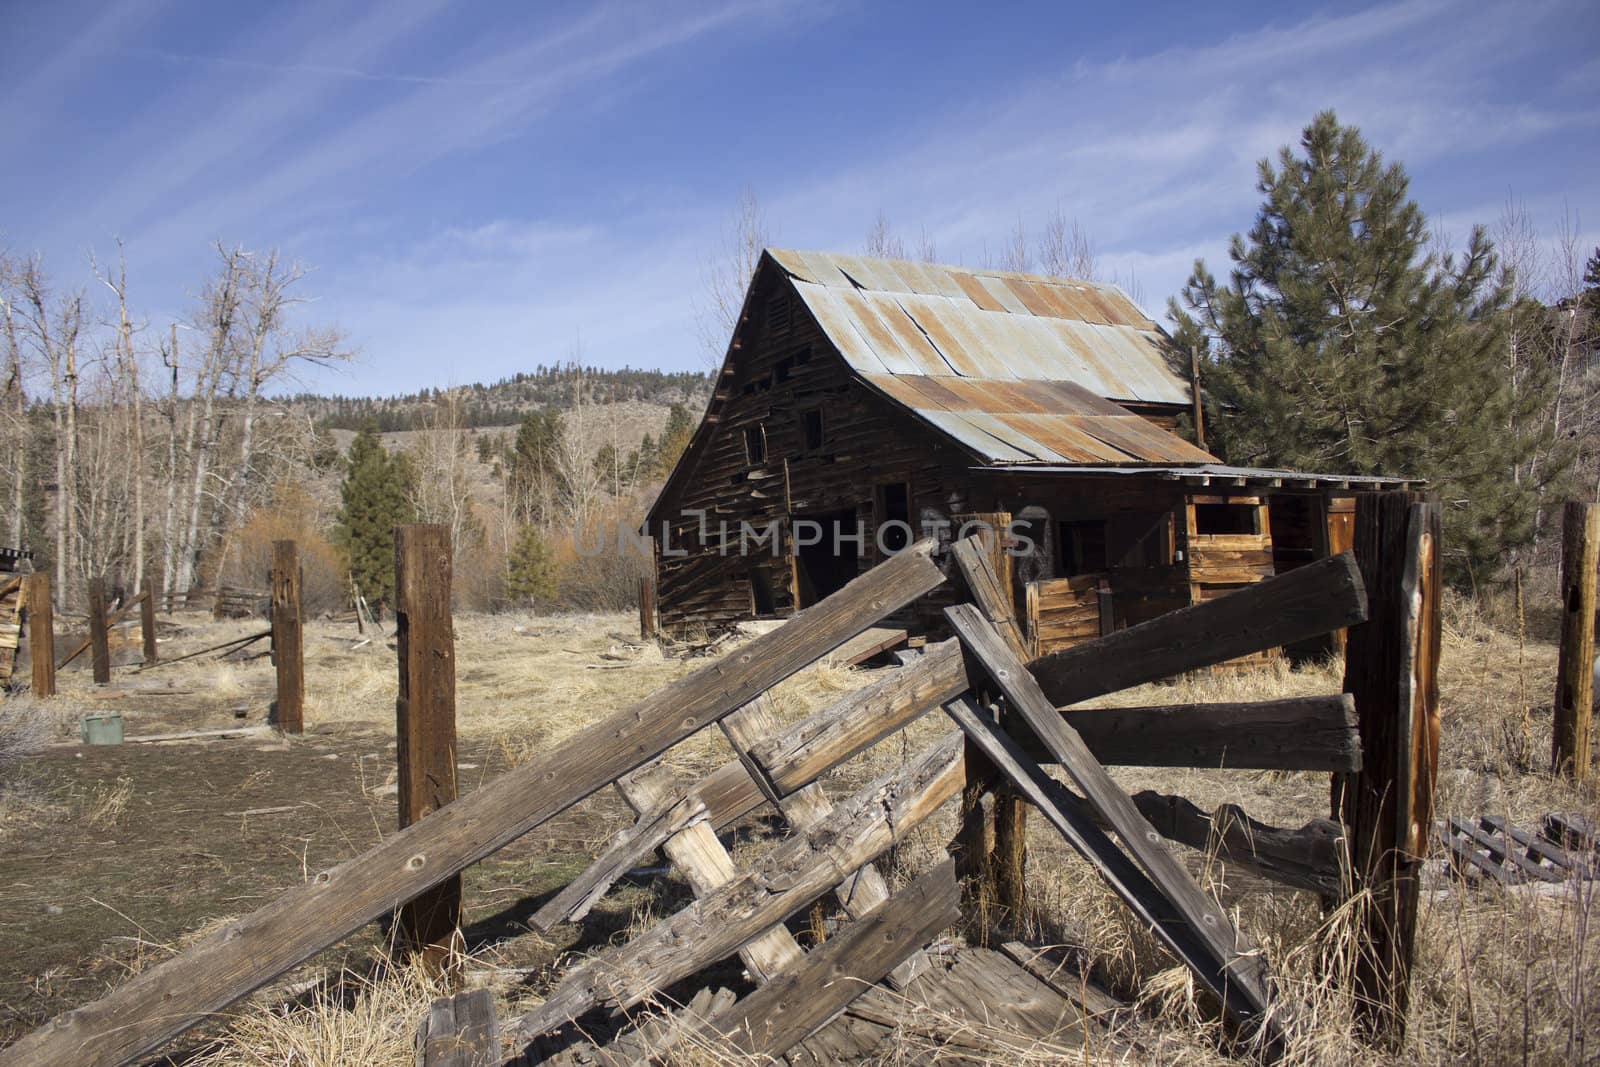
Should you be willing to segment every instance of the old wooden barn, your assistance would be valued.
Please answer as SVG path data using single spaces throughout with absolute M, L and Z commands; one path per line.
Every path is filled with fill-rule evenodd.
M 1192 383 L 1170 369 L 1171 338 L 1115 286 L 999 271 L 770 249 L 760 258 L 704 418 L 649 513 L 648 530 L 655 538 L 659 623 L 667 633 L 685 633 L 754 618 L 782 617 L 817 601 L 919 535 L 953 536 L 974 516 L 1011 528 L 1032 549 L 1010 559 L 1012 593 L 1038 654 L 1214 597 L 1347 547 L 1354 489 L 1402 486 L 1390 480 L 1229 467 L 1176 432 L 1178 417 L 1193 407 Z M 920 616 L 896 621 L 919 633 L 938 627 L 937 604 L 919 602 Z

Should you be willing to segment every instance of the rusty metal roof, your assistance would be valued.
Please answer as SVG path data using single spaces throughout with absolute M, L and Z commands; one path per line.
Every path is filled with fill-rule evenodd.
M 1022 274 L 823 253 L 768 250 L 835 347 L 863 380 L 976 454 L 995 464 L 1213 463 L 1217 458 L 1113 402 L 1188 405 L 1189 387 L 1168 368 L 1164 352 L 1170 342 L 1156 325 L 1116 286 Z

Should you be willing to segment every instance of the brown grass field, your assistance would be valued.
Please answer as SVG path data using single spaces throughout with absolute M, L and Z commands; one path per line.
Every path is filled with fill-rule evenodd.
M 195 660 L 146 672 L 120 671 L 111 690 L 96 693 L 84 670 L 64 673 L 58 700 L 0 704 L 0 849 L 4 849 L 0 1044 L 103 991 L 319 869 L 361 852 L 395 829 L 394 742 L 395 653 L 382 636 L 358 647 L 353 625 L 307 624 L 306 735 L 286 740 L 264 731 L 233 739 L 96 747 L 71 745 L 81 713 L 118 709 L 130 736 L 262 724 L 273 688 L 269 663 Z M 1185 849 L 1187 864 L 1263 946 L 1315 1023 L 1288 1051 L 1289 1063 L 1600 1063 L 1600 882 L 1573 882 L 1560 892 L 1468 887 L 1440 878 L 1425 890 L 1407 1045 L 1382 1055 L 1354 1041 L 1349 1000 L 1324 976 L 1337 970 L 1345 915 L 1324 916 L 1315 895 L 1276 886 Z M 634 642 L 631 616 L 458 616 L 459 778 L 463 792 L 706 661 L 676 659 Z M 1529 826 L 1551 811 L 1597 812 L 1600 792 L 1552 779 L 1547 772 L 1555 646 L 1537 621 L 1520 628 L 1454 599 L 1448 604 L 1441 678 L 1444 721 L 1438 813 L 1503 815 Z M 492 988 L 504 1018 L 538 1003 L 565 956 L 598 950 L 683 905 L 690 892 L 674 874 L 624 880 L 586 920 L 539 936 L 525 922 L 546 896 L 579 872 L 628 817 L 622 803 L 606 790 L 466 873 L 466 983 Z M 437 989 L 414 969 L 389 964 L 384 930 L 377 924 L 238 1005 L 231 1016 L 187 1035 L 162 1063 L 362 1067 L 411 1063 L 414 1029 Z M 1222 1063 L 1230 1058 L 1186 976 L 1042 820 L 1033 820 L 1028 844 L 1032 913 L 1005 932 L 973 919 L 953 936 L 977 940 L 1010 935 L 1077 948 L 1109 987 L 1139 1006 L 1105 1045 L 1070 1049 L 1071 1062 Z M 1233 801 L 1261 821 L 1292 827 L 1328 813 L 1327 775 L 1229 771 L 1117 771 L 1123 785 L 1183 794 L 1207 809 Z M 1120 693 L 1107 704 L 1255 698 L 1337 691 L 1337 664 L 1201 677 Z M 820 665 L 777 690 L 780 714 L 797 718 L 872 677 L 872 671 Z M 936 714 L 841 768 L 827 784 L 837 794 L 949 728 Z M 163 621 L 162 652 L 167 659 L 262 627 L 186 615 Z M 886 874 L 899 884 L 930 864 L 954 833 L 950 807 L 889 857 Z M 988 1063 L 1062 1063 L 1068 1048 L 986 1033 Z M 732 757 L 715 729 L 674 748 L 668 758 L 688 778 Z M 884 1044 L 878 1063 L 924 1063 L 939 1051 L 909 1032 Z M 776 830 L 756 819 L 733 834 L 735 857 L 771 846 Z M 736 1063 L 716 1048 L 688 1047 L 682 1061 Z M 718 971 L 721 984 L 739 983 L 737 963 Z

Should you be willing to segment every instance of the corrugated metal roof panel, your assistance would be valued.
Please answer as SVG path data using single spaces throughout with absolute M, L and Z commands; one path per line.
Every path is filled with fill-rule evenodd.
M 975 276 L 991 298 L 1010 314 L 1025 316 L 1032 314 L 1025 304 L 1008 285 L 1006 279 L 990 275 L 979 274 Z
M 769 252 L 779 264 L 792 275 L 802 281 L 817 284 L 818 280 L 811 266 L 806 263 L 804 254 L 789 250 L 773 249 Z
M 862 294 L 881 320 L 899 341 L 902 353 L 917 364 L 920 373 L 927 375 L 940 375 L 957 373 L 944 358 L 915 320 L 906 311 L 898 301 L 910 295 L 896 296 L 874 292 Z
M 1010 464 L 1034 462 L 1035 458 L 1032 454 L 1015 448 L 969 421 L 965 415 L 946 411 L 934 410 L 920 410 L 919 416 L 957 441 L 977 455 L 986 458 L 990 463 Z
M 1005 308 L 988 290 L 977 277 L 964 271 L 950 270 L 949 275 L 958 286 L 963 294 L 979 308 L 988 311 L 1004 312 Z
M 805 304 L 846 362 L 859 372 L 867 374 L 889 372 L 889 367 L 877 357 L 868 341 L 858 332 L 852 318 L 835 291 L 819 285 L 797 283 L 794 287 Z
M 1070 462 L 1091 463 L 1125 463 L 1137 460 L 1135 456 L 1084 431 L 1071 416 L 1008 414 L 1002 417 L 1006 423 L 1032 440 L 1038 442 Z M 1091 416 L 1087 421 L 1095 422 Z

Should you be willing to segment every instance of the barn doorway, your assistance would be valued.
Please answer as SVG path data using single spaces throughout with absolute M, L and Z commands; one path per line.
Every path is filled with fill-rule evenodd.
M 800 607 L 807 607 L 836 592 L 858 575 L 862 548 L 858 515 L 854 508 L 836 511 L 795 515 L 798 593 Z M 819 528 L 821 537 L 812 544 L 799 544 L 801 530 L 808 540 L 817 538 Z M 800 523 L 815 523 L 810 527 L 801 527 Z

